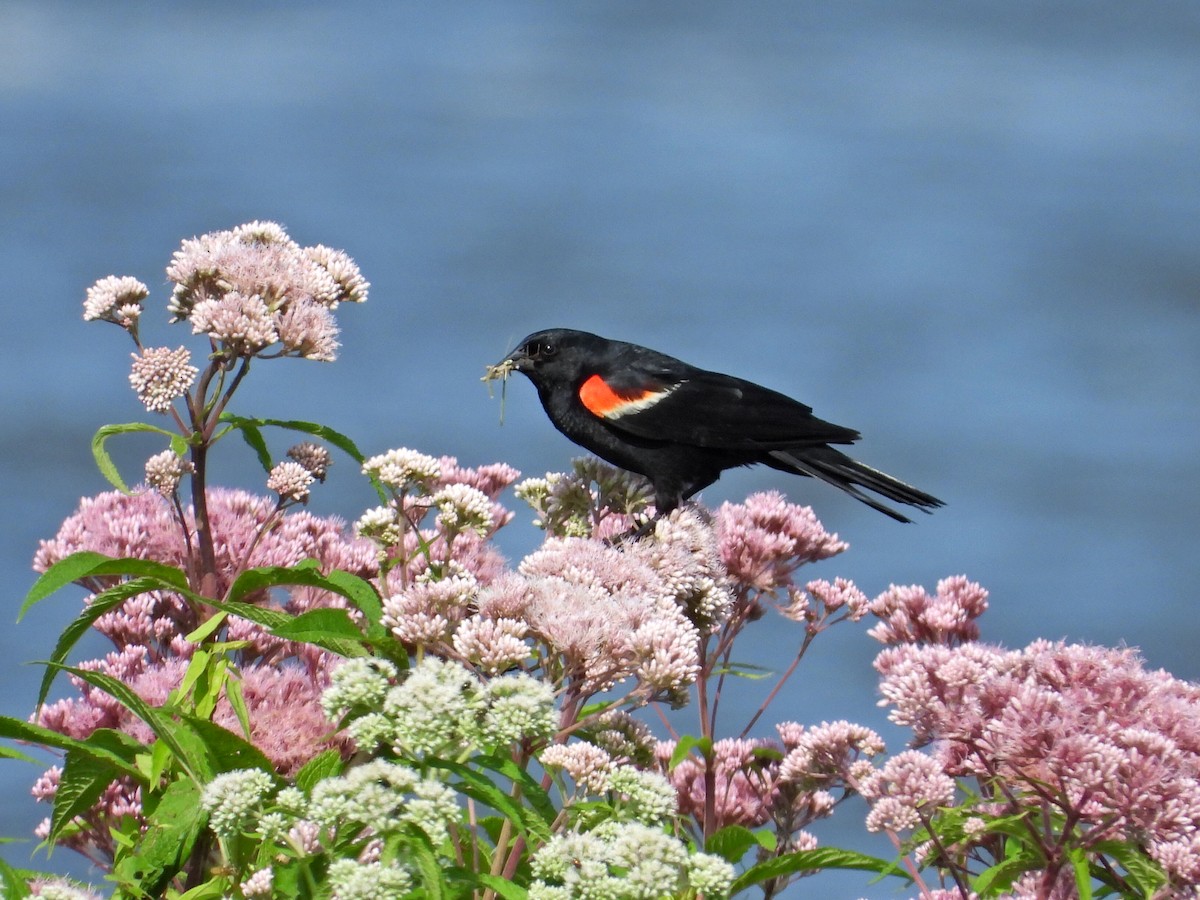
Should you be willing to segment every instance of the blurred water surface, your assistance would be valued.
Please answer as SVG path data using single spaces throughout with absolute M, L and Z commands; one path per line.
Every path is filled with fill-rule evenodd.
M 527 331 L 562 324 L 632 340 L 793 393 L 827 418 L 864 431 L 860 457 L 947 499 L 947 509 L 905 528 L 827 489 L 769 471 L 731 473 L 703 495 L 710 504 L 773 487 L 812 505 L 853 547 L 810 577 L 851 576 L 867 592 L 963 572 L 992 591 L 984 637 L 1016 647 L 1040 637 L 1140 646 L 1151 665 L 1200 678 L 1194 594 L 1200 571 L 1200 414 L 1200 7 L 1190 2 L 748 3 L 216 3 L 181 5 L 7 0 L 0 11 L 0 296 L 9 313 L 2 365 L 3 564 L 11 617 L 31 580 L 30 556 L 82 496 L 104 490 L 87 445 L 99 425 L 144 417 L 126 381 L 129 346 L 117 329 L 79 320 L 85 287 L 106 273 L 137 275 L 166 303 L 163 269 L 181 238 L 261 217 L 282 221 L 300 243 L 345 247 L 374 285 L 366 307 L 340 310 L 344 349 L 336 365 L 283 362 L 259 366 L 239 398 L 239 412 L 319 420 L 351 435 L 370 453 L 402 444 L 476 463 L 502 459 L 533 475 L 564 467 L 575 451 L 548 426 L 527 384 L 510 385 L 504 426 L 477 377 Z M 824 636 L 769 720 L 855 718 L 903 741 L 874 706 L 873 645 L 858 626 Z M 65 592 L 4 633 L 4 714 L 29 715 L 40 670 L 16 664 L 45 657 L 78 606 Z M 26 835 L 45 812 L 26 798 L 35 770 L 14 762 L 0 770 L 4 835 Z M 370 498 L 345 460 L 311 508 L 353 519 Z M 746 657 L 786 663 L 798 639 L 786 629 L 762 627 Z M 248 453 L 234 446 L 218 458 L 217 481 L 260 489 Z M 811 883 L 824 896 L 906 896 L 855 875 Z M 860 843 L 860 806 L 823 840 Z M 514 559 L 535 546 L 537 534 L 521 524 L 503 542 Z M 148 336 L 175 347 L 188 337 L 151 313 Z M 156 446 L 130 440 L 120 458 L 131 473 Z M 757 703 L 758 686 L 739 686 L 728 709 Z M 24 864 L 33 844 L 6 845 L 4 858 Z M 64 853 L 49 864 L 88 874 Z

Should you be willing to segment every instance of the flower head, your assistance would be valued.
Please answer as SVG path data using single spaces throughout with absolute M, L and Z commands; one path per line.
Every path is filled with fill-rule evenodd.
M 84 308 L 84 319 L 108 321 L 120 325 L 128 330 L 133 330 L 143 310 L 142 303 L 150 293 L 147 286 L 136 278 L 128 277 L 108 276 L 99 280 L 88 288 Z
M 288 457 L 302 466 L 319 482 L 324 482 L 329 468 L 333 463 L 331 454 L 326 448 L 311 442 L 304 442 L 290 447 L 286 454 Z
M 438 460 L 430 456 L 405 448 L 398 448 L 369 458 L 362 463 L 362 470 L 365 475 L 376 477 L 386 486 L 400 493 L 414 488 L 421 492 L 427 492 L 433 483 L 440 477 L 442 469 Z
M 129 379 L 139 398 L 150 412 L 167 412 L 175 400 L 187 393 L 198 373 L 198 369 L 190 364 L 190 352 L 182 346 L 173 351 L 168 348 L 146 348 L 139 354 L 132 354 L 133 362 Z
M 168 449 L 149 458 L 145 465 L 146 483 L 164 497 L 171 497 L 176 491 L 183 476 L 193 471 L 193 466 L 190 461 L 177 455 L 173 450 Z
M 759 590 L 769 591 L 790 585 L 792 572 L 801 564 L 828 558 L 845 550 L 849 545 L 824 530 L 811 508 L 788 503 L 778 491 L 751 495 L 743 504 L 723 504 L 716 513 L 716 519 L 721 558 L 734 581 Z
M 209 824 L 213 831 L 223 837 L 235 836 L 249 825 L 252 814 L 259 808 L 273 787 L 272 777 L 260 769 L 241 769 L 218 775 L 204 789 L 201 796 L 201 806 L 209 816 Z
M 302 503 L 307 502 L 310 493 L 309 489 L 314 480 L 312 473 L 298 462 L 288 460 L 277 464 L 272 468 L 267 481 L 267 489 L 278 494 L 281 501 L 290 501 Z
M 169 308 L 175 321 L 190 320 L 194 333 L 207 335 L 226 355 L 252 357 L 279 342 L 284 354 L 318 360 L 332 360 L 336 355 L 338 330 L 331 312 L 342 301 L 356 302 L 365 299 L 368 286 L 351 259 L 342 252 L 325 247 L 302 248 L 275 222 L 252 222 L 229 230 L 214 232 L 183 242 L 167 269 L 168 278 L 175 284 Z
M 954 802 L 955 781 L 944 772 L 941 764 L 935 759 L 919 751 L 909 750 L 891 758 L 880 771 L 864 780 L 861 791 L 872 804 L 867 819 L 868 831 L 901 831 L 916 827 L 921 821 L 920 814 Z

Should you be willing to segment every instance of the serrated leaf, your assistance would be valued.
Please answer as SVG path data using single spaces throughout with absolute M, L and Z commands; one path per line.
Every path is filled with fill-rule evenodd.
M 430 900 L 440 900 L 449 896 L 444 869 L 423 832 L 417 832 L 414 828 L 413 838 L 405 844 L 406 863 L 415 864 L 420 875 L 424 896 Z
M 1131 843 L 1114 841 L 1103 841 L 1093 846 L 1093 851 L 1110 857 L 1124 869 L 1127 880 L 1137 888 L 1143 897 L 1151 897 L 1167 883 L 1167 876 L 1163 868 L 1139 847 Z
M 1068 858 L 1073 868 L 1079 900 L 1093 900 L 1092 881 L 1087 853 L 1081 847 L 1071 847 L 1068 851 Z
M 527 900 L 528 894 L 527 889 L 507 879 L 487 873 L 481 872 L 474 875 L 473 880 L 506 900 Z
M 0 858 L 0 884 L 3 888 L 0 892 L 0 896 L 8 900 L 22 900 L 32 895 L 28 885 L 28 881 L 35 873 L 16 869 Z
M 762 680 L 770 677 L 775 674 L 774 670 L 761 666 L 733 661 L 726 665 L 714 667 L 714 674 L 744 678 L 750 680 Z
M 207 719 L 189 715 L 181 717 L 181 721 L 202 742 L 205 754 L 210 763 L 213 776 L 238 769 L 259 769 L 275 777 L 275 767 L 260 749 L 242 737 Z
M 222 421 L 227 422 L 231 427 L 238 430 L 246 444 L 251 448 L 263 470 L 269 473 L 273 467 L 274 463 L 270 451 L 262 434 L 256 423 L 251 420 L 234 417 L 227 418 L 222 416 Z
M 797 851 L 766 860 L 751 867 L 735 880 L 730 893 L 735 894 L 751 886 L 776 877 L 820 869 L 848 869 L 884 873 L 893 867 L 891 862 L 854 851 L 831 847 L 824 847 L 811 850 Z
M 136 423 L 113 424 L 102 426 L 92 438 L 92 452 L 99 470 L 106 479 L 122 493 L 129 494 L 130 490 L 124 482 L 106 448 L 108 438 L 120 434 L 145 432 L 162 434 L 173 440 L 178 437 L 177 433 L 146 423 Z
M 341 638 L 363 641 L 363 634 L 344 608 L 317 608 L 301 613 L 286 623 L 272 630 L 275 635 L 282 638 L 295 641 L 315 642 L 321 638 Z
M 54 844 L 62 834 L 63 830 L 78 816 L 85 814 L 101 796 L 106 788 L 121 774 L 119 769 L 110 762 L 93 755 L 84 754 L 77 747 L 67 751 L 55 795 L 50 829 L 47 840 Z
M 173 879 L 187 861 L 207 821 L 207 817 L 200 813 L 200 786 L 188 779 L 178 779 L 168 785 L 161 795 L 154 796 L 148 804 L 146 828 L 133 856 L 123 859 L 116 872 L 119 878 L 128 880 L 155 896 Z
M 459 782 L 452 784 L 455 789 L 485 804 L 492 809 L 508 817 L 513 823 L 518 833 L 524 836 L 529 836 L 537 843 L 545 842 L 550 836 L 549 827 L 541 818 L 495 785 L 488 776 L 453 761 L 437 759 L 427 759 L 425 763 L 431 767 L 447 769 L 459 777 Z
M 295 784 L 308 795 L 318 782 L 340 774 L 344 765 L 339 750 L 329 749 L 318 754 L 308 761 L 295 775 Z
M 481 755 L 474 758 L 474 763 L 502 775 L 520 787 L 522 799 L 549 825 L 557 818 L 558 811 L 548 793 L 541 786 L 540 782 L 515 763 L 511 758 L 491 755 Z
M 105 673 L 58 664 L 48 663 L 109 694 L 145 723 L 159 739 L 163 741 L 192 778 L 197 781 L 207 781 L 212 774 L 203 756 L 197 753 L 197 743 L 187 739 L 187 733 L 161 709 L 151 706 L 125 683 Z
M 347 599 L 366 616 L 368 623 L 377 624 L 381 621 L 383 613 L 381 600 L 374 586 L 368 581 L 352 573 L 335 569 L 326 576 L 329 583 L 339 594 Z
M 1005 890 L 1011 887 L 1020 875 L 1029 869 L 1037 867 L 1037 860 L 1018 854 L 1004 859 L 981 872 L 971 880 L 971 886 L 974 892 L 982 896 L 990 896 L 994 890 Z

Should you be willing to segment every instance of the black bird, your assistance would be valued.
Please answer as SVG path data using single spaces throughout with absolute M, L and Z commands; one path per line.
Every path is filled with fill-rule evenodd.
M 860 433 L 816 418 L 809 407 L 775 391 L 735 377 L 700 369 L 654 350 L 576 330 L 552 328 L 529 335 L 500 364 L 489 371 L 489 378 L 515 368 L 534 383 L 543 407 L 555 427 L 574 442 L 618 467 L 646 476 L 653 485 L 658 516 L 666 514 L 716 480 L 725 469 L 761 463 L 784 472 L 819 478 L 900 522 L 910 522 L 907 517 L 865 493 L 863 488 L 890 500 L 927 511 L 943 505 L 937 498 L 853 459 L 829 445 L 855 443 Z

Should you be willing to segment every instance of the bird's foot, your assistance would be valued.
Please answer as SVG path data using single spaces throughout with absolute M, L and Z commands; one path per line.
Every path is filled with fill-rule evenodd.
M 619 548 L 630 543 L 636 542 L 654 531 L 660 516 L 656 514 L 650 517 L 633 527 L 606 540 L 609 546 Z

